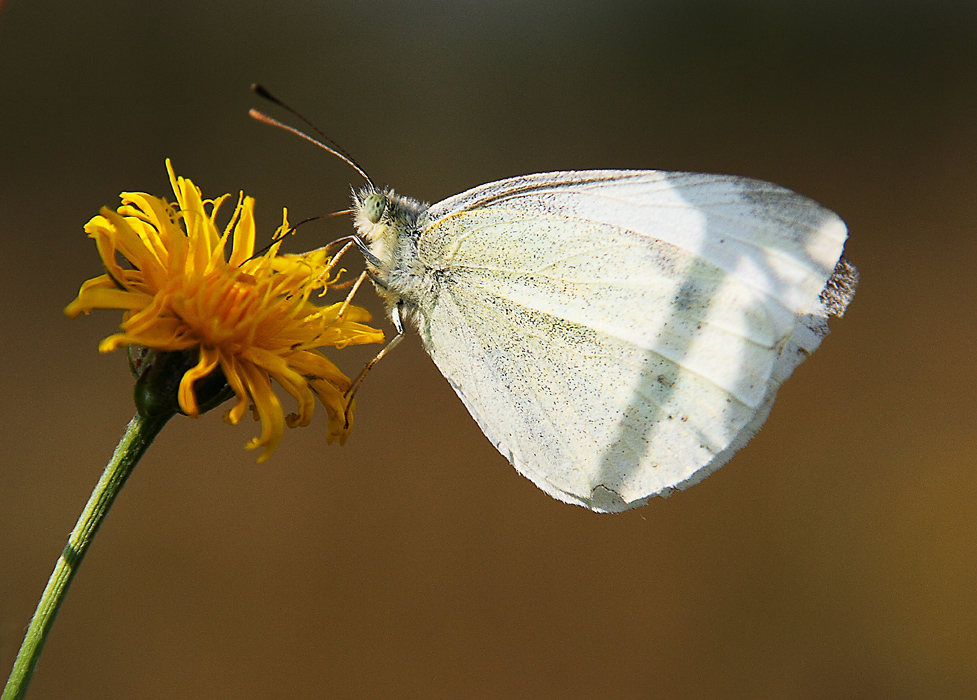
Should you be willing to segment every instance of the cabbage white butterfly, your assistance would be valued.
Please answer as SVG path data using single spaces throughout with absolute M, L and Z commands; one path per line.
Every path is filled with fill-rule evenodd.
M 481 185 L 430 206 L 378 187 L 341 147 L 316 129 L 335 149 L 253 109 L 250 116 L 307 139 L 343 160 L 363 176 L 368 184 L 353 195 L 354 241 L 366 259 L 367 271 L 388 308 L 398 334 L 364 371 L 403 339 L 402 315 L 417 325 L 423 345 L 487 437 L 516 468 L 550 496 L 600 512 L 620 512 L 694 484 L 726 463 L 759 429 L 768 415 L 780 385 L 828 334 L 828 316 L 842 316 L 857 288 L 858 272 L 842 255 L 848 229 L 836 214 L 808 198 L 771 183 L 741 177 L 681 172 L 606 170 L 540 173 Z M 316 127 L 258 84 L 253 91 Z
M 858 272 L 841 256 L 848 231 L 840 217 L 813 201 L 777 185 L 739 177 L 676 172 L 604 170 L 542 173 L 485 184 L 430 206 L 369 184 L 353 196 L 354 223 L 371 277 L 390 311 L 400 340 L 404 315 L 416 324 L 425 348 L 485 434 L 514 467 L 552 497 L 600 512 L 620 512 L 695 483 L 724 464 L 763 425 L 780 385 L 826 336 L 828 315 L 841 316 L 854 294 Z

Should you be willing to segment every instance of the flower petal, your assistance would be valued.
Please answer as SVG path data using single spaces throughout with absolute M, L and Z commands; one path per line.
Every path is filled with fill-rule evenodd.
M 268 375 L 260 371 L 253 365 L 242 363 L 241 366 L 244 376 L 245 383 L 261 422 L 261 436 L 253 439 L 246 445 L 247 449 L 265 448 L 258 458 L 259 464 L 268 459 L 280 443 L 284 433 L 285 421 L 280 402 L 272 390 Z
M 234 215 L 238 217 L 233 233 L 232 251 L 228 263 L 231 267 L 239 267 L 253 255 L 255 238 L 254 207 L 254 199 L 247 196 L 239 206 Z M 228 224 L 229 228 L 234 221 Z
M 189 417 L 196 417 L 200 414 L 193 387 L 194 382 L 211 374 L 218 365 L 219 354 L 215 349 L 201 346 L 199 358 L 197 365 L 186 372 L 180 383 L 178 393 L 178 401 L 181 408 Z
M 244 382 L 243 372 L 241 365 L 233 355 L 224 354 L 221 359 L 221 366 L 229 385 L 236 395 L 237 399 L 234 407 L 225 413 L 223 422 L 233 425 L 239 424 L 251 402 L 250 394 Z

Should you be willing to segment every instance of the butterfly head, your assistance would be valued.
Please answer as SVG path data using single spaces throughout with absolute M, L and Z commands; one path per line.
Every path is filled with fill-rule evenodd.
M 357 192 L 353 193 L 352 201 L 353 207 L 353 221 L 358 235 L 374 250 L 378 245 L 383 245 L 383 241 L 391 236 L 389 210 L 389 193 L 378 189 L 370 185 L 366 185 Z
M 415 200 L 398 195 L 393 190 L 387 189 L 381 190 L 369 184 L 353 194 L 353 202 L 354 224 L 360 237 L 372 246 L 374 242 L 390 237 L 398 238 L 415 229 L 418 217 L 426 207 Z

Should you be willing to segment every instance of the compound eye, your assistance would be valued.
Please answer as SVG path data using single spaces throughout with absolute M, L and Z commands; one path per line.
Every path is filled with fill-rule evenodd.
M 371 223 L 375 224 L 379 222 L 386 208 L 386 197 L 381 193 L 373 193 L 364 200 L 363 209 L 366 217 Z

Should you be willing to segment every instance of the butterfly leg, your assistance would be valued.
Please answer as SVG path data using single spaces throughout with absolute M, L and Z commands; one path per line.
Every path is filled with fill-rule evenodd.
M 351 384 L 345 393 L 346 404 L 345 415 L 345 428 L 349 428 L 349 420 L 353 397 L 367 374 L 386 354 L 401 342 L 405 334 L 401 318 L 401 306 L 403 302 L 399 302 L 391 308 L 391 318 L 397 333 L 390 341 L 374 358 L 367 363 Z

